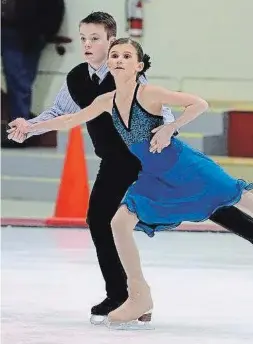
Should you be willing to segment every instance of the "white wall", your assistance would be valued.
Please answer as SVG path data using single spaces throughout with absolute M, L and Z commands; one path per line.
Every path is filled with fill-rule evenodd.
M 181 89 L 200 93 L 212 99 L 253 100 L 253 12 L 253 0 L 179 0 L 175 1 L 169 0 L 155 0 L 145 5 L 145 13 L 146 27 L 144 40 L 144 46 L 154 57 L 153 67 L 150 74 L 156 76 L 169 76 L 178 80 Z
M 151 0 L 145 3 L 145 33 L 142 41 L 145 51 L 151 55 L 152 61 L 152 67 L 149 73 L 151 81 L 170 88 L 197 93 L 210 100 L 239 101 L 246 102 L 253 101 L 253 0 Z M 38 76 L 35 86 L 33 110 L 38 112 L 51 104 L 67 73 L 72 67 L 82 61 L 78 36 L 78 24 L 80 20 L 92 11 L 103 10 L 108 12 L 115 16 L 119 25 L 118 36 L 125 36 L 125 0 L 66 0 L 67 11 L 62 33 L 73 38 L 73 43 L 67 46 L 67 53 L 62 57 L 58 56 L 52 46 L 46 49 L 41 60 L 40 69 L 44 74 Z M 53 77 L 46 72 L 57 73 Z

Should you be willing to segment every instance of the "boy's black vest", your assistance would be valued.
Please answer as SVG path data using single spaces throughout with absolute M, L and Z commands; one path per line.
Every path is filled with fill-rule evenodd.
M 87 122 L 87 129 L 88 131 L 94 146 L 96 155 L 102 158 L 113 158 L 115 161 L 122 158 L 127 160 L 130 164 L 132 161 L 135 165 L 137 163 L 137 159 L 130 152 L 113 125 L 111 114 L 105 112 L 93 120 Z M 67 84 L 70 95 L 75 102 L 80 108 L 84 108 L 90 105 L 97 96 L 115 90 L 115 85 L 114 80 L 112 76 L 109 72 L 103 81 L 99 85 L 95 85 L 90 77 L 87 63 L 82 63 L 71 70 L 67 76 Z

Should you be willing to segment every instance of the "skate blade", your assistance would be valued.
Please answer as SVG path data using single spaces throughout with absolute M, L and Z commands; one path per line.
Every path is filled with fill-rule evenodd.
M 90 319 L 90 323 L 93 325 L 97 326 L 101 325 L 105 325 L 107 321 L 107 316 L 91 315 Z
M 105 323 L 108 328 L 112 330 L 123 330 L 127 331 L 136 330 L 152 330 L 156 329 L 152 326 L 150 322 L 147 321 L 143 322 L 138 320 L 134 320 L 129 322 L 124 323 L 118 322 L 110 322 L 107 318 L 107 320 Z

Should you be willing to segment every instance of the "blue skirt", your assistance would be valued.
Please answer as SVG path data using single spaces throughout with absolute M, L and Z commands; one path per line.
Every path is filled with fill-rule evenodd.
M 236 204 L 240 199 L 243 191 L 253 189 L 253 183 L 248 183 L 244 180 L 236 179 L 227 174 L 223 169 L 212 160 L 201 152 L 194 149 L 176 138 L 172 138 L 171 144 L 163 150 L 160 154 L 156 153 L 154 154 L 149 152 L 150 144 L 147 140 L 130 146 L 130 150 L 141 161 L 142 169 L 136 182 L 131 185 L 121 203 L 127 206 L 128 210 L 136 214 L 139 220 L 136 228 L 143 231 L 151 237 L 158 231 L 175 228 L 185 221 L 197 222 L 206 220 L 219 208 Z

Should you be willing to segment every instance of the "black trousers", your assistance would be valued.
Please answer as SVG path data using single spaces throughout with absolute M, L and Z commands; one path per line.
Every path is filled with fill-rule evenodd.
M 92 238 L 96 249 L 99 265 L 105 281 L 107 296 L 113 299 L 121 301 L 127 297 L 126 275 L 119 259 L 114 242 L 110 223 L 119 206 L 120 202 L 128 188 L 137 178 L 139 170 L 138 164 L 132 164 L 126 161 L 118 160 L 114 161 L 106 160 L 102 161 L 98 175 L 91 193 L 88 216 L 88 222 Z M 253 219 L 235 207 L 221 208 L 211 216 L 210 220 L 220 225 L 234 233 L 248 240 L 253 244 Z
M 99 265 L 105 281 L 107 296 L 120 301 L 127 297 L 126 276 L 118 256 L 114 242 L 110 223 L 118 208 L 121 200 L 122 200 L 128 188 L 137 178 L 140 168 L 139 164 L 131 159 L 117 159 L 112 159 L 102 160 L 99 171 L 90 196 L 89 209 L 87 219 L 93 241 L 96 249 Z

